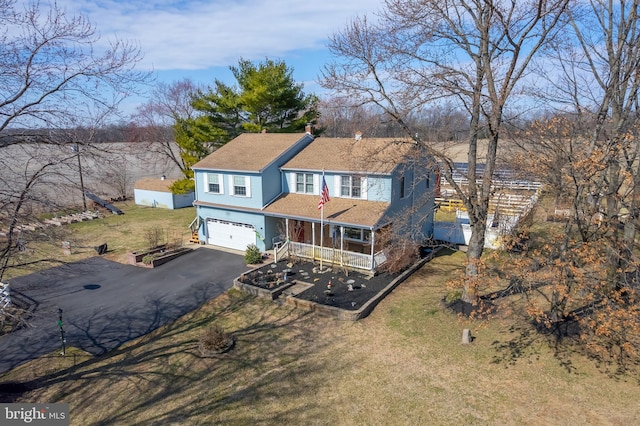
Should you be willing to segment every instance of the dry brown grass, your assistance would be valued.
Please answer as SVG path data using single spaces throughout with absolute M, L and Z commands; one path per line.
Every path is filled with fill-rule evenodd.
M 187 243 L 191 234 L 188 226 L 195 217 L 195 207 L 173 210 L 159 209 L 135 205 L 133 201 L 114 203 L 124 211 L 125 215 L 112 215 L 107 213 L 100 219 L 49 228 L 41 241 L 28 244 L 27 250 L 13 260 L 18 264 L 27 264 L 23 267 L 9 269 L 5 275 L 5 279 L 9 279 L 41 270 L 47 267 L 56 266 L 64 262 L 74 262 L 97 254 L 93 247 L 107 242 L 109 252 L 104 256 L 108 259 L 126 263 L 127 252 L 145 248 L 148 244 L 147 230 L 154 228 L 163 229 L 168 242 Z M 69 241 L 71 245 L 71 255 L 62 254 L 62 241 Z
M 461 267 L 462 254 L 438 256 L 385 298 L 368 318 L 351 324 L 259 300 L 231 291 L 180 320 L 100 358 L 53 372 L 48 360 L 37 361 L 21 367 L 0 378 L 0 381 L 36 379 L 37 388 L 21 397 L 21 401 L 71 403 L 71 425 L 176 424 L 330 424 L 334 425 L 486 424 L 634 424 L 640 416 L 638 401 L 639 382 L 633 374 L 613 378 L 577 352 L 554 352 L 547 343 L 535 335 L 529 335 L 512 320 L 496 319 L 486 322 L 461 320 L 441 306 L 447 278 Z M 218 325 L 235 336 L 237 345 L 230 352 L 209 358 L 200 357 L 197 347 L 199 337 L 211 325 Z M 476 340 L 470 345 L 461 345 L 461 329 L 471 328 Z

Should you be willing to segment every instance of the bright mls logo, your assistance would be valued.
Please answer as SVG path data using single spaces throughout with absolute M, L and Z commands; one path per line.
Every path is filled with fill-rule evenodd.
M 0 424 L 4 426 L 29 424 L 45 426 L 69 426 L 69 404 L 64 403 L 48 404 L 31 404 L 15 403 L 13 404 L 0 404 Z

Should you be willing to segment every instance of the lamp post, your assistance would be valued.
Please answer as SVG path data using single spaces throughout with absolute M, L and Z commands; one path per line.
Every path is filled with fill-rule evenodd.
M 76 144 L 73 145 L 72 150 L 77 153 L 78 168 L 79 172 L 80 183 L 82 195 L 83 207 L 84 211 L 87 211 L 87 206 L 85 193 L 84 186 L 82 168 L 80 156 L 80 145 L 76 143 Z
M 61 336 L 62 350 L 61 355 L 65 355 L 66 350 L 65 349 L 66 340 L 64 331 L 63 327 L 62 314 L 63 311 L 60 307 L 58 310 L 59 316 L 58 325 L 60 330 Z

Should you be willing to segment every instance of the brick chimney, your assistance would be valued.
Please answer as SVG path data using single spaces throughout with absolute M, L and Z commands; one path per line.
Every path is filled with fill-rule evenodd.
M 313 128 L 311 123 L 307 123 L 305 127 L 305 133 L 311 135 L 313 134 Z

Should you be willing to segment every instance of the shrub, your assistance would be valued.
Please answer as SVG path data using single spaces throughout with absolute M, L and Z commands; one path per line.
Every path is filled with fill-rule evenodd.
M 184 178 L 174 182 L 169 188 L 173 194 L 185 194 L 190 193 L 195 191 L 195 183 L 192 179 L 188 178 Z
M 217 354 L 224 353 L 232 347 L 234 343 L 234 338 L 223 330 L 221 326 L 212 326 L 206 330 L 199 340 L 199 350 L 204 357 L 213 354 Z
M 256 245 L 252 244 L 248 245 L 245 253 L 245 263 L 248 264 L 254 264 L 261 263 L 262 261 L 262 255 L 260 251 Z
M 462 290 L 456 290 L 452 291 L 449 291 L 446 296 L 445 299 L 445 304 L 450 305 L 461 300 L 462 296 Z
M 148 248 L 153 249 L 157 247 L 161 244 L 165 242 L 165 233 L 162 227 L 158 226 L 156 226 L 149 228 L 145 229 L 145 236 L 148 243 Z
M 155 257 L 153 254 L 146 254 L 142 259 L 142 263 L 148 265 L 152 263 Z
M 416 243 L 405 239 L 394 241 L 385 247 L 386 260 L 379 268 L 379 272 L 397 273 L 405 270 L 419 259 L 419 245 Z

